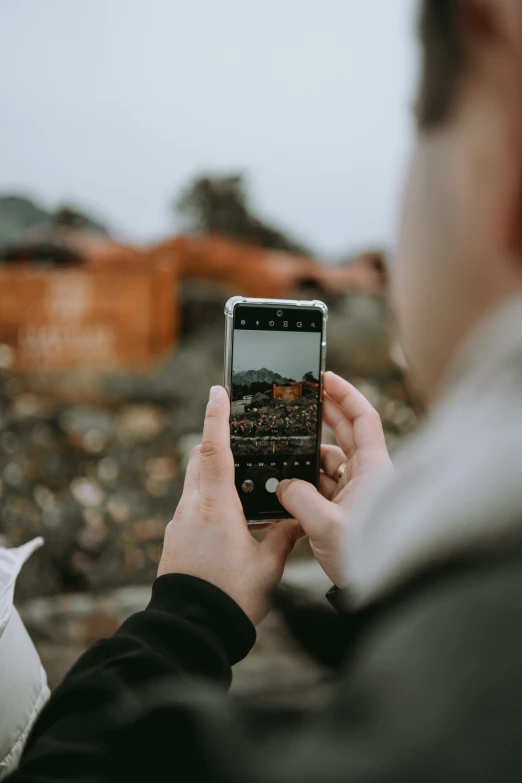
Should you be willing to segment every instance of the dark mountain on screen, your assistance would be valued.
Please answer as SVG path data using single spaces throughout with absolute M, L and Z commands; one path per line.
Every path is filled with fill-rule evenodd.
M 234 386 L 249 386 L 255 383 L 265 383 L 269 384 L 276 383 L 280 385 L 293 382 L 293 379 L 283 377 L 278 373 L 271 371 L 266 368 L 263 368 L 259 370 L 254 370 L 234 372 L 233 377 L 233 382 Z

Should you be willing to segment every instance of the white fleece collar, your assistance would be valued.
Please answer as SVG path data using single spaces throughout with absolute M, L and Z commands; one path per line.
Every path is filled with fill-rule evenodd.
M 8 549 L 0 546 L 0 639 L 8 623 L 13 607 L 13 599 L 16 579 L 20 571 L 24 564 L 34 552 L 44 544 L 42 537 L 38 537 L 19 547 Z
M 431 563 L 465 551 L 482 550 L 498 539 L 522 538 L 522 298 L 516 298 L 490 313 L 479 325 L 458 352 L 450 368 L 442 397 L 432 415 L 394 458 L 395 474 L 386 476 L 360 498 L 347 530 L 347 576 L 354 604 L 360 606 L 373 601 Z

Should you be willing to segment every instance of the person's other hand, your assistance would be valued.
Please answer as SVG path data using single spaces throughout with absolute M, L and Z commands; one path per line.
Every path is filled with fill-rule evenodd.
M 206 411 L 202 443 L 193 450 L 187 468 L 182 497 L 172 520 L 166 528 L 163 548 L 157 576 L 169 573 L 181 573 L 201 578 L 223 590 L 241 607 L 255 625 L 268 613 L 268 591 L 279 583 L 286 560 L 294 545 L 303 532 L 296 520 L 285 520 L 273 526 L 267 533 L 262 542 L 257 542 L 250 534 L 235 485 L 234 461 L 230 446 L 229 418 L 230 414 L 229 399 L 224 387 L 212 387 Z
M 348 582 L 343 568 L 340 542 L 349 519 L 354 498 L 362 486 L 383 471 L 392 469 L 385 442 L 381 421 L 378 413 L 355 387 L 335 374 L 329 372 L 324 375 L 325 397 L 323 407 L 323 419 L 334 431 L 338 446 L 323 445 L 321 451 L 320 492 L 309 482 L 293 479 L 281 482 L 277 491 L 280 502 L 293 517 L 298 520 L 309 539 L 313 553 L 325 572 L 337 587 L 344 587 Z M 342 475 L 337 474 L 340 467 Z

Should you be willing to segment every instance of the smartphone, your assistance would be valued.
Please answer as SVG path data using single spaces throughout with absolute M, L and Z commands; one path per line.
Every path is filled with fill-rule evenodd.
M 276 493 L 279 482 L 288 478 L 304 479 L 317 486 L 319 481 L 323 385 L 326 351 L 327 306 L 319 300 L 307 301 L 254 299 L 235 296 L 226 303 L 225 382 L 231 405 L 230 424 L 231 446 L 234 458 L 236 486 L 248 523 L 253 525 L 290 516 L 279 502 Z

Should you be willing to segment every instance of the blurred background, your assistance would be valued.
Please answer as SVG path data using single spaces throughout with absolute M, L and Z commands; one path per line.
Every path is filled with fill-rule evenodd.
M 41 534 L 46 544 L 27 564 L 18 581 L 16 599 L 54 686 L 87 644 L 112 632 L 126 615 L 145 606 L 156 570 L 163 531 L 180 498 L 186 456 L 199 440 L 209 385 L 222 382 L 224 304 L 229 295 L 322 298 L 330 305 L 328 367 L 355 383 L 381 412 L 391 451 L 415 425 L 421 411 L 390 353 L 387 294 L 401 191 L 412 134 L 411 106 L 416 69 L 415 0 L 266 0 L 261 4 L 233 0 L 178 2 L 166 0 L 3 0 L 0 6 L 0 502 L 0 544 L 13 547 Z M 263 623 L 254 653 L 237 670 L 235 690 L 266 696 L 309 698 L 320 688 L 323 675 L 295 650 L 275 617 Z M 288 566 L 285 579 L 318 597 L 329 587 L 303 541 Z

